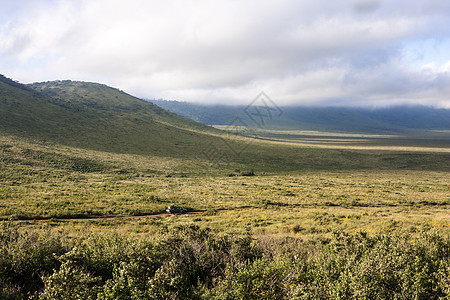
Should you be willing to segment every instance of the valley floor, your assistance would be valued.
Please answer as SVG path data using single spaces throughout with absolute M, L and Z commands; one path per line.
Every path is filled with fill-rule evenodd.
M 154 234 L 162 227 L 174 227 L 188 223 L 221 231 L 250 229 L 257 234 L 286 235 L 309 237 L 328 235 L 337 229 L 349 232 L 365 231 L 375 233 L 399 230 L 411 232 L 432 228 L 446 233 L 450 232 L 450 196 L 449 171 L 372 169 L 368 170 L 331 170 L 276 172 L 267 172 L 256 170 L 254 175 L 243 170 L 229 169 L 219 170 L 209 173 L 202 173 L 202 168 L 194 170 L 194 160 L 190 165 L 178 160 L 105 153 L 27 143 L 21 140 L 12 140 L 4 137 L 1 146 L 0 219 L 21 220 L 21 227 L 27 228 L 56 227 L 75 232 L 89 228 L 94 231 L 113 230 L 143 234 Z M 196 214 L 174 215 L 165 214 L 166 207 L 172 204 L 181 205 Z

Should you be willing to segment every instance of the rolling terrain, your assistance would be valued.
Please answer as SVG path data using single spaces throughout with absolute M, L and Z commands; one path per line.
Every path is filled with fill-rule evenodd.
M 450 293 L 449 282 L 450 184 L 450 139 L 446 130 L 429 130 L 411 135 L 402 131 L 384 134 L 288 130 L 252 129 L 236 126 L 205 126 L 112 88 L 94 83 L 59 81 L 24 85 L 0 76 L 0 299 L 238 299 L 397 298 L 445 299 Z M 190 213 L 177 215 L 164 213 L 167 205 L 178 204 Z
M 319 149 L 315 147 L 299 147 L 287 134 L 282 140 L 263 138 L 256 139 L 230 134 L 176 115 L 149 103 L 107 86 L 94 83 L 63 81 L 40 83 L 25 86 L 3 77 L 0 91 L 2 99 L 0 110 L 1 117 L 0 128 L 4 134 L 56 145 L 63 145 L 82 149 L 102 151 L 109 153 L 136 154 L 146 156 L 178 159 L 181 164 L 192 165 L 186 168 L 208 173 L 229 172 L 222 170 L 246 169 L 267 172 L 307 170 L 323 170 L 388 168 L 435 169 L 448 169 L 447 155 L 437 152 L 431 155 L 396 152 L 376 151 L 371 153 L 355 150 L 343 152 L 338 149 Z M 395 144 L 396 140 L 391 138 L 391 143 Z
M 414 172 L 404 178 L 409 184 L 427 174 L 438 178 L 450 171 L 450 141 L 445 131 L 426 138 L 395 135 L 354 134 L 301 131 L 280 131 L 258 130 L 250 137 L 235 135 L 181 117 L 115 89 L 95 83 L 64 81 L 37 83 L 26 86 L 3 77 L 0 83 L 0 106 L 2 135 L 0 140 L 1 190 L 4 203 L 0 205 L 0 218 L 31 219 L 131 216 L 147 215 L 163 212 L 168 203 L 177 202 L 195 211 L 255 209 L 266 207 L 281 209 L 315 206 L 320 202 L 333 204 L 329 207 L 355 205 L 369 207 L 397 202 L 380 194 L 372 200 L 364 199 L 357 189 L 336 202 L 326 194 L 288 188 L 289 175 L 303 182 L 315 177 L 310 186 L 321 185 L 317 175 L 334 178 L 335 171 L 343 177 L 360 172 L 370 177 L 382 173 L 384 178 L 396 177 L 403 172 Z M 408 205 L 418 203 L 438 203 L 438 207 L 447 207 L 448 199 L 441 195 L 416 198 L 412 192 L 403 203 Z M 272 182 L 262 189 L 247 186 L 253 181 Z M 269 192 L 276 183 L 276 176 L 280 176 L 280 193 Z M 446 187 L 436 187 L 429 191 L 438 191 Z M 247 187 L 242 195 L 238 187 Z M 218 192 L 224 187 L 227 192 Z

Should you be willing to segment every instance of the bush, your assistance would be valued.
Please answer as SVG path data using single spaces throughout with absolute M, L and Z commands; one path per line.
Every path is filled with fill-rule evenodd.
M 306 267 L 300 268 L 297 275 L 295 296 L 301 298 L 327 298 L 346 299 L 440 299 L 449 296 L 448 289 L 442 279 L 450 276 L 449 269 L 444 267 L 449 261 L 449 240 L 445 239 L 434 233 L 425 233 L 417 238 L 402 235 L 378 235 L 374 237 L 368 237 L 364 234 L 348 235 L 341 233 L 333 237 L 326 245 L 315 250 L 306 263 Z M 305 265 L 302 260 L 299 265 Z
M 74 266 L 68 262 L 62 265 L 60 269 L 44 280 L 46 287 L 44 291 L 40 296 L 39 299 L 46 300 L 85 300 L 96 299 L 96 296 L 98 288 L 96 285 L 100 280 L 77 266 Z
M 262 258 L 242 264 L 235 272 L 230 268 L 227 269 L 224 280 L 221 281 L 215 289 L 208 294 L 208 297 L 216 299 L 284 299 L 289 291 L 291 278 L 288 275 L 291 269 L 290 261 L 282 258 L 274 260 L 269 260 Z
M 292 238 L 277 239 L 266 237 L 257 240 L 248 232 L 241 234 L 233 233 L 218 235 L 196 226 L 185 226 L 163 231 L 159 236 L 151 239 L 130 238 L 114 234 L 79 236 L 72 241 L 61 235 L 30 232 L 20 233 L 14 226 L 5 225 L 0 232 L 0 299 L 67 299 L 299 299 L 447 299 L 450 295 L 450 239 L 433 232 L 424 232 L 415 237 L 403 234 L 376 235 L 335 233 L 332 237 L 307 242 Z
M 45 231 L 40 234 L 32 231 L 28 232 L 19 232 L 18 228 L 11 223 L 5 222 L 2 226 L 0 233 L 0 291 L 1 299 L 20 299 L 26 297 L 23 295 L 34 295 L 43 288 L 42 276 L 50 275 L 54 270 L 59 268 L 60 262 L 56 257 L 66 252 L 69 246 L 66 243 L 66 239 L 60 235 Z

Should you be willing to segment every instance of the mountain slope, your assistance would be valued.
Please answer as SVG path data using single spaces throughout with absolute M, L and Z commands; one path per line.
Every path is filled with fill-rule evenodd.
M 0 80 L 0 130 L 8 134 L 47 140 L 66 145 L 110 152 L 150 154 L 179 157 L 198 152 L 216 138 L 212 133 L 217 132 L 213 129 L 166 111 L 157 106 L 131 96 L 118 90 L 100 84 L 80 82 L 62 81 L 34 84 L 27 86 L 17 83 L 2 76 Z
M 413 130 L 450 130 L 450 110 L 419 106 L 403 106 L 374 109 L 339 107 L 281 107 L 282 114 L 280 117 L 266 118 L 264 124 L 265 129 L 294 129 L 328 131 L 336 131 L 370 133 L 407 132 Z M 246 106 L 205 105 L 174 101 L 154 100 L 148 100 L 163 108 L 201 123 L 211 125 L 229 125 L 237 117 L 241 118 L 247 125 L 258 127 L 246 114 Z
M 4 77 L 0 77 L 0 136 L 24 137 L 28 140 L 48 141 L 49 149 L 57 149 L 59 144 L 78 148 L 102 151 L 102 157 L 116 153 L 137 154 L 150 157 L 173 158 L 181 164 L 187 164 L 200 173 L 210 170 L 231 170 L 242 169 L 269 172 L 308 170 L 349 170 L 380 168 L 393 169 L 417 169 L 448 170 L 448 153 L 411 153 L 395 151 L 381 152 L 319 148 L 297 145 L 295 137 L 287 142 L 272 141 L 265 138 L 252 139 L 229 134 L 195 122 L 166 111 L 152 104 L 101 84 L 65 81 L 49 82 L 25 86 Z M 5 147 L 13 147 L 14 143 L 9 142 Z M 15 161 L 14 158 L 6 158 L 6 162 Z

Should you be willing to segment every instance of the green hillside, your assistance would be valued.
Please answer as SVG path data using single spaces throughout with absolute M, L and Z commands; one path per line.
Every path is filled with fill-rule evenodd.
M 0 83 L 0 130 L 7 134 L 39 139 L 76 147 L 120 153 L 150 154 L 169 156 L 184 156 L 188 153 L 198 152 L 216 138 L 210 134 L 218 131 L 213 129 L 166 111 L 157 106 L 131 96 L 116 89 L 99 84 L 82 82 L 60 81 L 35 84 L 24 86 L 2 76 Z

